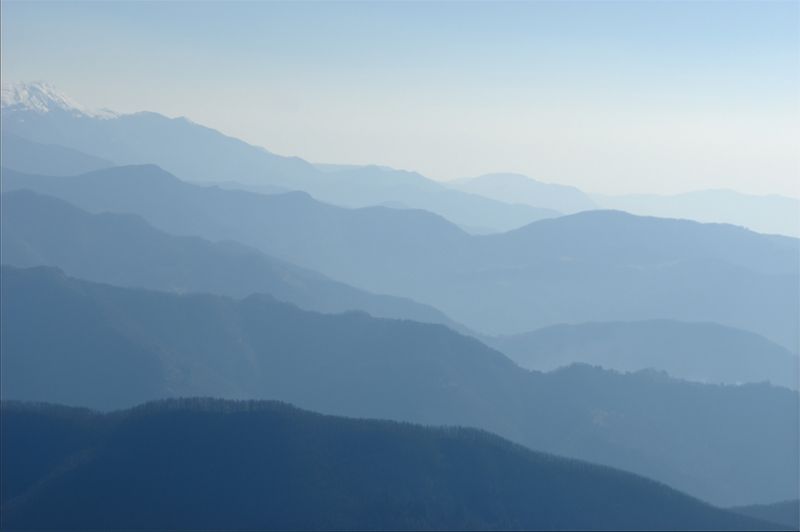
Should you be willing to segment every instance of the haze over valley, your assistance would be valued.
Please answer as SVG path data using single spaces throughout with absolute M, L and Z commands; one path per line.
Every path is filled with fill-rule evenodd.
M 799 530 L 800 524 L 800 198 L 794 186 L 800 159 L 778 136 L 796 134 L 800 116 L 783 89 L 800 89 L 800 78 L 785 60 L 800 31 L 785 4 L 550 3 L 488 4 L 104 4 L 3 2 L 0 177 L 0 529 L 116 530 Z M 64 46 L 57 62 L 36 38 L 49 28 Z M 119 65 L 90 45 L 89 36 L 109 42 Z M 130 25 L 135 19 L 153 32 L 146 42 Z M 152 66 L 159 53 L 176 73 Z

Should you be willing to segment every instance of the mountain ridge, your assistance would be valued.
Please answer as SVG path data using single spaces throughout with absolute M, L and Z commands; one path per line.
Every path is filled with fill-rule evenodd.
M 321 170 L 301 158 L 278 155 L 182 117 L 170 118 L 150 111 L 97 118 L 85 113 L 49 113 L 29 110 L 23 107 L 3 105 L 3 130 L 39 143 L 60 145 L 124 165 L 155 163 L 184 179 L 196 182 L 237 182 L 268 185 L 295 190 L 305 190 L 321 200 L 350 207 L 360 207 L 396 201 L 432 211 L 459 225 L 467 227 L 485 227 L 495 231 L 521 226 L 528 222 L 557 214 L 551 210 L 522 205 L 513 205 L 454 190 L 442 184 L 419 175 L 367 166 L 355 169 L 332 172 Z
M 257 292 L 264 292 L 307 309 L 325 312 L 340 312 L 348 310 L 362 310 L 376 316 L 445 324 L 455 330 L 466 331 L 464 327 L 454 322 L 436 309 L 407 299 L 364 292 L 234 242 L 210 242 L 197 237 L 177 237 L 158 231 L 137 215 L 112 213 L 90 214 L 61 200 L 22 189 L 0 194 L 2 223 L 0 229 L 3 264 L 21 267 L 55 266 L 76 277 L 123 286 L 179 292 L 205 292 L 236 297 L 244 297 Z
M 620 371 L 636 371 L 651 368 L 665 371 L 674 377 L 701 382 L 722 382 L 730 384 L 766 381 L 798 390 L 798 355 L 787 350 L 757 335 L 712 323 L 694 323 L 669 320 L 646 320 L 627 322 L 597 322 L 555 325 L 515 336 L 485 339 L 488 344 L 506 354 L 524 368 L 547 371 L 577 362 L 589 363 Z
M 373 318 L 363 313 L 318 314 L 261 295 L 238 301 L 212 295 L 179 295 L 116 287 L 72 279 L 51 268 L 18 269 L 2 267 L 2 370 L 0 376 L 4 398 L 62 403 L 112 409 L 150 400 L 178 396 L 213 396 L 232 399 L 277 399 L 323 413 L 433 424 L 465 425 L 486 429 L 531 448 L 620 468 L 653 478 L 711 502 L 724 505 L 749 504 L 797 497 L 798 486 L 793 472 L 798 465 L 798 392 L 762 384 L 727 386 L 689 383 L 651 372 L 622 374 L 587 366 L 574 366 L 546 374 L 523 370 L 499 352 L 441 325 Z M 48 334 L 30 334 L 44 329 Z
M 471 236 L 435 214 L 377 207 L 348 209 L 321 203 L 303 194 L 261 194 L 192 185 L 151 166 L 121 167 L 68 178 L 34 176 L 3 170 L 2 190 L 25 188 L 60 198 L 90 212 L 111 211 L 137 213 L 158 229 L 176 235 L 199 236 L 211 240 L 233 240 L 369 292 L 406 297 L 435 307 L 470 329 L 491 335 L 519 333 L 558 323 L 644 319 L 681 319 L 687 321 L 711 321 L 755 332 L 794 351 L 800 343 L 800 303 L 791 295 L 800 289 L 800 239 L 762 235 L 733 226 L 633 216 L 622 212 L 591 211 L 533 223 L 521 229 L 497 235 Z M 775 309 L 769 316 L 757 309 Z
M 1 405 L 5 425 L 16 429 L 12 436 L 3 431 L 3 466 L 15 474 L 11 488 L 17 497 L 3 501 L 3 522 L 8 526 L 29 527 L 247 529 L 384 529 L 411 528 L 512 529 L 568 528 L 651 529 L 769 529 L 773 525 L 715 508 L 648 479 L 604 467 L 532 452 L 486 432 L 460 428 L 431 428 L 392 422 L 324 416 L 275 402 L 238 402 L 204 399 L 179 399 L 145 404 L 126 411 L 103 414 L 39 405 L 5 403 Z M 60 458 L 72 463 L 36 485 L 38 475 L 26 469 L 19 457 L 43 452 L 31 444 L 43 431 L 56 430 L 77 442 L 63 447 L 49 442 L 50 461 L 58 464 Z M 184 445 L 187 437 L 196 442 L 189 449 Z
M 514 173 L 492 173 L 470 178 L 462 178 L 447 182 L 448 186 L 509 203 L 522 203 L 534 206 L 545 207 L 567 214 L 571 214 L 582 211 L 596 209 L 597 205 L 588 194 L 573 186 L 564 185 L 542 182 L 522 174 Z

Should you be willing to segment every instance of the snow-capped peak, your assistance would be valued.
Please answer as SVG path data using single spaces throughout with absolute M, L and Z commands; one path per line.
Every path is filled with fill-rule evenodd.
M 0 102 L 2 110 L 18 110 L 31 111 L 39 113 L 47 113 L 56 111 L 67 112 L 74 115 L 81 115 L 99 118 L 110 118 L 118 116 L 111 111 L 106 110 L 94 111 L 86 108 L 52 86 L 43 82 L 21 83 L 23 82 L 2 84 Z

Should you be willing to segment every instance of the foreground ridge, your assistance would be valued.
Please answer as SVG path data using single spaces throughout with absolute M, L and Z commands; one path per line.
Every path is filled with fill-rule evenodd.
M 203 529 L 243 530 L 248 529 L 519 529 L 764 530 L 774 526 L 713 507 L 653 481 L 613 469 L 530 451 L 486 432 L 460 428 L 429 428 L 403 423 L 324 416 L 272 401 L 233 401 L 195 398 L 159 401 L 108 414 L 53 405 L 9 402 L 3 404 L 2 466 L 6 472 L 2 504 L 4 528 Z

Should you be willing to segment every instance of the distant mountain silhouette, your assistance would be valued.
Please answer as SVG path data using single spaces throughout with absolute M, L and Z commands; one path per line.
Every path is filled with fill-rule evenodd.
M 466 330 L 435 309 L 400 297 L 377 295 L 362 291 L 232 242 L 213 243 L 196 237 L 175 237 L 156 230 L 137 216 L 110 213 L 89 214 L 61 200 L 24 190 L 3 193 L 0 231 L 3 263 L 21 267 L 46 265 L 60 268 L 70 275 L 85 279 L 118 285 L 181 292 L 203 292 L 241 297 L 261 292 L 307 309 L 325 312 L 342 312 L 348 310 L 362 310 L 378 317 L 398 318 L 445 324 L 457 330 Z
M 579 362 L 622 371 L 637 371 L 649 368 L 665 371 L 675 377 L 703 382 L 734 383 L 767 381 L 794 389 L 798 388 L 800 358 L 795 354 L 755 334 L 710 323 L 691 323 L 662 320 L 631 322 L 599 322 L 574 325 L 557 325 L 518 335 L 492 339 L 489 343 L 525 368 L 546 371 Z
M 509 258 L 504 262 L 511 265 L 528 264 L 544 258 L 557 257 L 569 261 L 595 261 L 608 264 L 652 266 L 667 266 L 672 262 L 686 262 L 696 260 L 715 260 L 759 272 L 775 274 L 798 274 L 799 268 L 800 240 L 782 236 L 763 235 L 731 225 L 719 224 L 702 224 L 694 221 L 638 216 L 619 211 L 594 210 L 550 220 L 544 220 L 504 234 L 483 240 L 492 244 L 486 247 L 487 252 L 502 253 Z M 494 261 L 494 257 L 487 257 L 487 262 Z
M 348 170 L 335 168 L 323 170 L 332 177 L 315 184 L 312 193 L 315 198 L 341 207 L 354 208 L 381 206 L 399 209 L 421 209 L 438 214 L 451 221 L 470 234 L 491 234 L 506 229 L 516 228 L 531 221 L 558 216 L 560 213 L 550 209 L 536 208 L 518 204 L 506 204 L 499 210 L 494 202 L 487 203 L 482 197 L 447 188 L 416 173 L 375 166 L 360 167 L 342 167 Z M 277 192 L 275 185 L 257 185 L 232 181 L 221 184 L 223 188 L 273 194 Z M 390 187 L 392 199 L 386 200 L 387 187 Z M 475 222 L 488 224 L 484 226 L 475 225 Z
M 107 211 L 138 214 L 158 229 L 177 235 L 201 236 L 214 241 L 231 240 L 255 247 L 268 254 L 317 271 L 352 274 L 358 272 L 365 277 L 359 285 L 378 284 L 390 274 L 397 277 L 396 282 L 406 284 L 424 275 L 430 264 L 413 265 L 419 257 L 437 258 L 445 250 L 469 241 L 469 236 L 456 226 L 427 211 L 378 207 L 358 209 L 346 209 L 321 203 L 302 192 L 266 195 L 188 184 L 155 166 L 133 166 L 92 173 L 73 178 L 54 178 L 26 175 L 3 169 L 2 190 L 28 189 L 60 198 L 91 212 Z
M 522 204 L 518 202 L 501 202 L 476 194 L 454 189 L 416 173 L 375 166 L 365 166 L 354 168 L 347 167 L 337 170 L 327 169 L 325 177 L 308 190 L 316 198 L 337 205 L 354 208 L 392 203 L 398 203 L 414 208 L 427 210 L 440 215 L 469 231 L 496 232 L 517 228 L 533 221 L 555 217 L 561 214 L 558 210 L 541 206 Z
M 790 500 L 771 504 L 744 506 L 730 508 L 729 510 L 742 515 L 768 522 L 774 523 L 779 526 L 784 526 L 792 530 L 800 530 L 800 500 Z
M 0 138 L 0 149 L 3 155 L 2 162 L 3 166 L 22 172 L 59 176 L 74 175 L 115 166 L 111 161 L 92 156 L 72 149 L 54 145 L 45 145 L 30 141 L 11 133 L 3 132 Z
M 423 211 L 380 208 L 345 209 L 319 203 L 303 193 L 263 195 L 188 184 L 153 166 L 115 168 L 69 178 L 35 176 L 4 170 L 2 184 L 5 190 L 27 188 L 62 198 L 91 212 L 110 211 L 136 213 L 163 231 L 179 235 L 194 235 L 213 240 L 233 240 L 371 292 L 407 297 L 433 306 L 474 330 L 490 334 L 513 334 L 560 323 L 662 319 L 715 322 L 760 334 L 794 351 L 800 343 L 800 302 L 796 296 L 800 287 L 798 239 L 762 235 L 732 226 L 636 216 L 616 211 L 590 211 L 535 223 L 504 234 L 472 237 L 439 217 Z
M 604 208 L 619 209 L 636 214 L 690 219 L 705 222 L 729 223 L 746 227 L 758 232 L 785 235 L 796 237 L 800 236 L 800 199 L 776 195 L 757 196 L 739 193 L 731 190 L 703 190 L 673 195 L 632 195 L 610 196 L 594 195 L 593 199 Z
M 3 133 L 12 133 L 39 143 L 60 145 L 121 164 L 157 164 L 185 180 L 204 182 L 240 182 L 246 185 L 266 185 L 307 192 L 320 200 L 352 207 L 370 206 L 395 201 L 432 211 L 464 227 L 484 227 L 496 231 L 512 229 L 542 218 L 558 215 L 556 211 L 524 205 L 513 205 L 458 191 L 420 175 L 376 166 L 350 167 L 323 170 L 297 157 L 284 157 L 195 123 L 185 118 L 169 118 L 156 113 L 146 112 L 125 115 L 88 112 L 52 87 L 22 84 L 17 89 L 20 94 L 27 93 L 27 98 L 12 98 L 2 103 Z M 60 171 L 43 173 L 64 174 Z
M 581 365 L 546 374 L 526 371 L 479 342 L 438 325 L 372 318 L 362 313 L 327 315 L 308 312 L 262 295 L 238 301 L 216 296 L 186 296 L 112 287 L 68 278 L 56 270 L 41 268 L 24 270 L 2 267 L 0 384 L 4 398 L 114 408 L 165 397 L 202 395 L 226 398 L 278 399 L 330 414 L 382 418 L 431 424 L 452 424 L 480 427 L 536 449 L 617 467 L 645 475 L 714 503 L 729 505 L 797 498 L 798 453 L 798 393 L 766 385 L 720 386 L 687 383 L 649 372 L 624 375 Z
M 653 481 L 613 469 L 532 452 L 488 433 L 462 428 L 428 428 L 385 421 L 358 420 L 313 414 L 281 403 L 185 399 L 146 404 L 135 409 L 104 415 L 54 406 L 7 403 L 2 406 L 3 524 L 5 528 L 259 530 L 338 530 L 457 529 L 771 530 L 767 523 L 715 508 Z
M 48 111 L 3 105 L 3 134 L 9 132 L 38 143 L 59 145 L 123 164 L 157 163 L 186 178 L 201 181 L 225 181 L 235 178 L 258 183 L 281 185 L 280 181 L 301 185 L 319 172 L 310 164 L 296 157 L 282 157 L 195 123 L 185 118 L 169 118 L 156 113 L 142 112 L 133 114 L 96 117 L 81 111 L 56 109 Z
M 575 187 L 540 182 L 524 175 L 509 173 L 485 174 L 474 178 L 458 179 L 447 183 L 454 188 L 493 199 L 510 203 L 519 203 L 552 209 L 567 214 L 588 210 L 596 209 L 597 206 L 590 196 Z
M 800 236 L 800 199 L 775 196 L 751 196 L 723 190 L 698 191 L 670 196 L 644 195 L 611 196 L 589 195 L 573 187 L 541 183 L 519 174 L 491 174 L 443 184 L 415 173 L 377 166 L 311 164 L 299 158 L 281 156 L 182 118 L 169 118 L 156 113 L 146 112 L 125 115 L 106 110 L 89 111 L 49 85 L 40 83 L 22 83 L 3 90 L 3 134 L 14 134 L 38 143 L 61 146 L 120 164 L 157 164 L 185 180 L 236 184 L 306 191 L 319 200 L 349 207 L 359 207 L 398 202 L 437 213 L 464 228 L 482 232 L 508 231 L 539 219 L 601 207 L 628 211 L 636 214 L 693 219 L 699 221 L 741 225 L 760 232 Z M 92 169 L 41 168 L 4 163 L 8 168 L 50 175 L 64 175 Z

